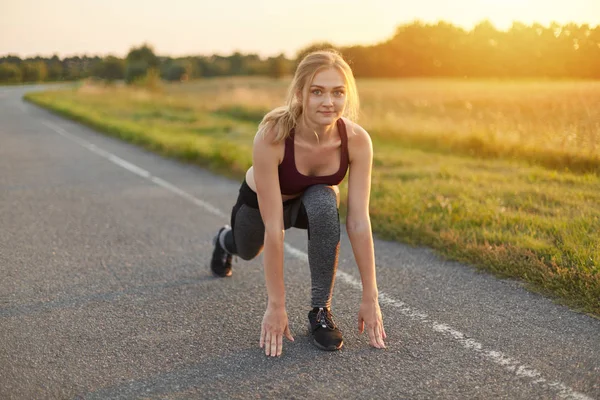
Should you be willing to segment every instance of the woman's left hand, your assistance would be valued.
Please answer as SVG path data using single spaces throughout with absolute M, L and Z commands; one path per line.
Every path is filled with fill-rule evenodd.
M 363 333 L 365 324 L 366 324 L 368 334 L 371 346 L 378 348 L 385 348 L 384 339 L 386 338 L 386 334 L 383 325 L 382 315 L 378 301 L 362 301 L 361 303 L 358 315 L 358 329 L 361 334 Z

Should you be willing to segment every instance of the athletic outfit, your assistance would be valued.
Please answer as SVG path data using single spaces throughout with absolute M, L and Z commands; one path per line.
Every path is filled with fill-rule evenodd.
M 336 173 L 325 176 L 305 176 L 296 169 L 294 146 L 294 129 L 286 139 L 284 157 L 278 168 L 281 193 L 285 195 L 302 194 L 298 197 L 283 202 L 283 214 L 284 226 L 286 230 L 292 227 L 308 230 L 308 257 L 311 274 L 312 287 L 311 298 L 313 309 L 308 315 L 314 335 L 321 327 L 328 330 L 335 329 L 339 334 L 339 341 L 332 345 L 321 340 L 315 342 L 319 347 L 329 350 L 341 348 L 341 335 L 334 324 L 329 311 L 338 259 L 340 242 L 340 225 L 336 194 L 331 186 L 340 184 L 347 172 L 349 163 L 348 140 L 345 124 L 341 118 L 336 122 L 341 141 L 341 157 L 339 169 Z M 259 209 L 257 195 L 244 181 L 240 187 L 237 201 L 232 210 L 230 227 L 221 228 L 215 239 L 215 249 L 211 266 L 216 274 L 222 276 L 230 276 L 231 254 L 236 255 L 245 260 L 253 259 L 261 252 L 264 244 L 264 226 Z M 224 273 L 213 266 L 215 258 L 226 263 L 228 256 L 229 273 Z M 223 263 L 217 262 L 219 267 Z

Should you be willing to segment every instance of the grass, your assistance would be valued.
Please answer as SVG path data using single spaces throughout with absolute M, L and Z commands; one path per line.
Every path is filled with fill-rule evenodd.
M 433 248 L 446 257 L 468 263 L 501 276 L 516 277 L 527 283 L 530 289 L 549 295 L 577 310 L 600 317 L 600 136 L 600 82 L 503 82 L 427 80 L 358 81 L 364 113 L 360 123 L 372 134 L 375 149 L 371 209 L 374 230 L 379 237 Z M 265 111 L 282 102 L 287 82 L 255 78 L 230 78 L 164 86 L 157 92 L 115 87 L 107 88 L 85 84 L 76 90 L 43 92 L 26 95 L 29 100 L 108 133 L 166 155 L 203 165 L 240 179 L 251 162 L 251 143 L 257 125 Z M 345 181 L 341 186 L 343 194 L 347 190 Z

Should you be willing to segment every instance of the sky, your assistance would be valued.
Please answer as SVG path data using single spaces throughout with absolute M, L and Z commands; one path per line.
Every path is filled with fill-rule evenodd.
M 486 19 L 504 31 L 515 21 L 531 24 L 535 21 L 547 26 L 552 20 L 561 24 L 571 22 L 593 26 L 600 25 L 600 0 L 334 0 L 169 0 L 0 0 L 0 56 L 11 54 L 21 57 L 57 55 L 61 58 L 74 55 L 125 56 L 131 47 L 149 43 L 158 55 L 169 56 L 228 54 L 238 51 L 245 54 L 252 53 L 265 57 L 283 53 L 289 57 L 294 56 L 298 50 L 314 42 L 326 41 L 339 46 L 360 44 L 368 45 L 384 41 L 393 36 L 398 26 L 416 20 L 432 23 L 442 20 L 467 29 Z

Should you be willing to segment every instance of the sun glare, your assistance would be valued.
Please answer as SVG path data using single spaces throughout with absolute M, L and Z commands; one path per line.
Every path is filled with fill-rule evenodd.
M 484 4 L 487 5 L 496 5 L 505 6 L 507 7 L 516 5 L 521 6 L 526 6 L 530 5 L 531 1 L 523 0 L 479 0 L 479 2 Z
M 582 13 L 589 15 L 592 6 L 581 2 L 576 2 L 568 6 L 562 2 L 553 2 L 545 0 L 471 0 L 472 10 L 467 10 L 471 7 L 466 7 L 465 12 L 473 16 L 476 14 L 480 15 L 500 29 L 508 29 L 516 21 L 521 22 L 526 24 L 539 23 L 543 25 L 547 25 L 554 21 L 560 23 L 566 23 Z M 463 0 L 463 5 L 466 5 L 469 1 Z

